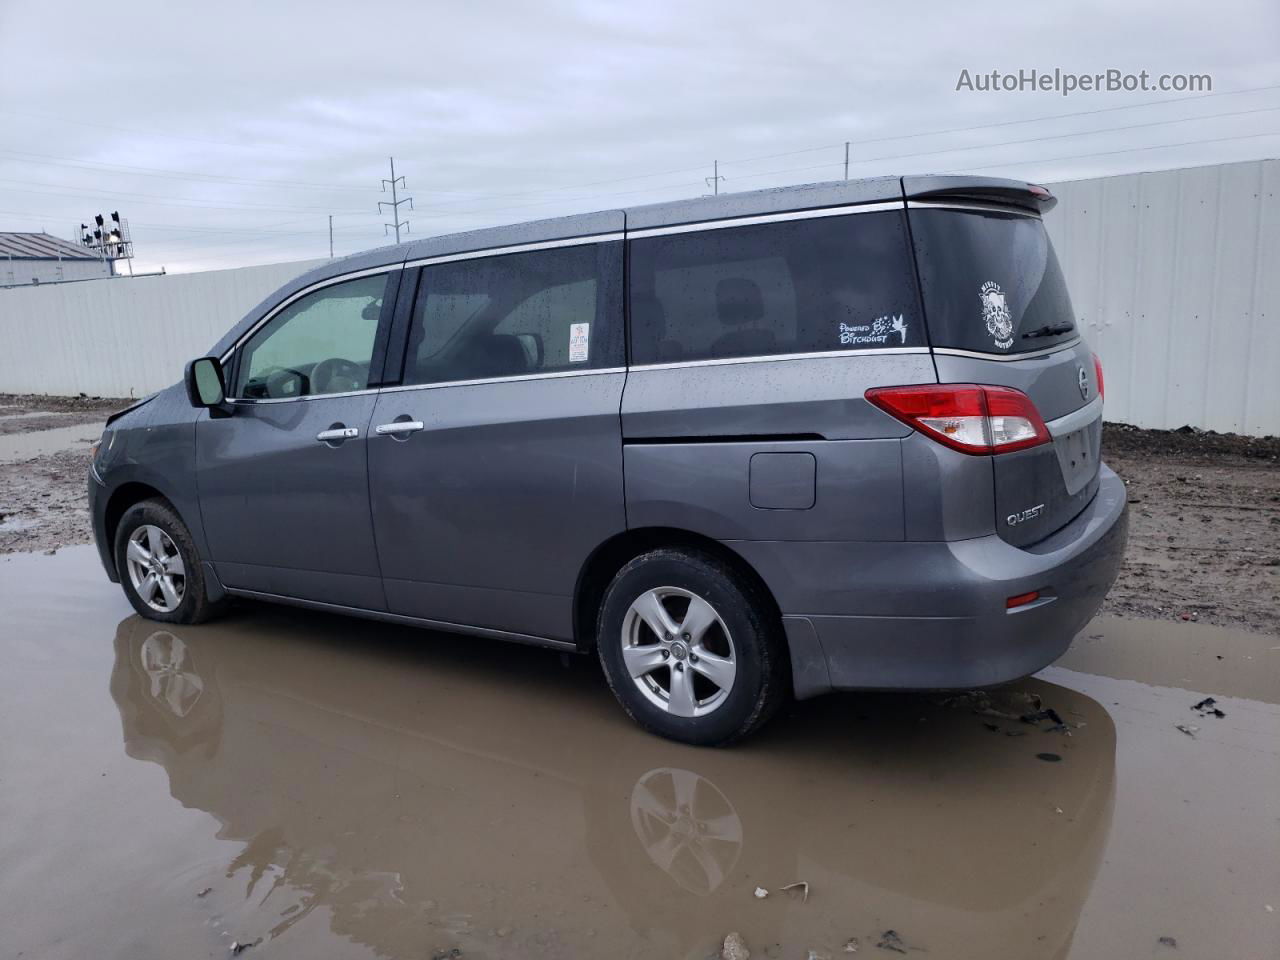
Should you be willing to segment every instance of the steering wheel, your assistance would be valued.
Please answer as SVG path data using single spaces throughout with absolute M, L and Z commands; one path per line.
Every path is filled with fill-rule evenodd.
M 362 389 L 365 384 L 365 374 L 363 368 L 353 361 L 336 357 L 323 360 L 315 364 L 311 373 L 311 394 L 339 393 Z
M 260 379 L 259 388 L 253 392 L 246 391 L 246 396 L 259 396 L 263 398 L 289 398 L 304 395 L 309 392 L 309 378 L 301 371 L 290 368 L 276 366 L 265 372 Z M 259 381 L 250 381 L 251 385 Z

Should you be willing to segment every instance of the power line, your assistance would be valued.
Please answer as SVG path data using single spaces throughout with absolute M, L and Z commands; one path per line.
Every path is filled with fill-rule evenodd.
M 1236 90 L 1186 96 L 1103 108 L 944 129 L 903 134 L 853 141 L 858 144 L 878 143 L 1040 122 L 1125 110 L 1131 110 L 1214 97 L 1231 96 L 1265 91 L 1280 90 L 1280 83 Z M 662 176 L 695 172 L 705 169 L 705 165 L 692 165 L 684 167 L 575 184 L 545 187 L 475 199 L 505 199 L 561 190 L 571 190 Z M 828 144 L 778 153 L 728 159 L 724 163 L 731 164 L 754 162 L 838 148 L 841 144 Z M 464 203 L 468 201 L 460 200 L 452 203 Z M 1200 117 L 1182 118 L 1192 120 Z
M 373 215 L 364 210 L 333 211 L 331 207 L 317 206 L 285 206 L 236 202 L 208 203 L 199 198 L 134 193 L 108 189 L 97 190 L 40 181 L 11 180 L 0 178 L 0 183 L 13 183 L 27 186 L 10 188 L 10 192 L 50 196 L 85 197 L 96 199 L 104 196 L 155 201 L 154 205 L 206 209 L 253 209 L 283 212 L 331 212 L 347 215 Z M 55 188 L 54 191 L 28 189 L 30 185 Z
M 987 149 L 1059 139 L 1088 136 L 1153 126 L 1166 125 L 1254 113 L 1280 110 L 1279 106 L 1197 117 L 1120 126 L 1067 134 L 948 148 L 930 151 L 880 156 L 851 161 L 860 164 L 889 160 L 901 160 L 982 149 Z M 643 188 L 636 190 L 614 191 L 564 198 L 556 198 L 520 204 L 460 211 L 441 211 L 439 205 L 424 209 L 440 212 L 447 216 L 486 215 L 563 203 L 569 203 L 671 189 L 679 184 Z M 837 160 L 813 165 L 796 166 L 740 175 L 735 179 L 742 180 L 835 167 Z M 705 178 L 707 185 L 711 186 L 711 178 Z
M 1055 162 L 1062 160 L 1110 156 L 1124 153 L 1139 152 L 1156 149 L 1162 149 L 1254 139 L 1272 136 L 1280 136 L 1280 130 L 1235 136 L 1218 137 L 1120 149 L 1116 150 L 1016 161 L 1021 165 Z M 991 168 L 997 164 L 986 165 L 943 171 L 947 173 L 962 173 Z
M 259 145 L 254 143 L 219 141 L 124 127 L 96 122 L 36 113 L 31 113 L 8 110 L 0 110 L 0 114 L 44 121 L 91 127 L 142 136 L 207 145 L 230 147 L 240 149 L 259 149 Z M 311 152 L 301 148 L 292 148 L 281 145 L 273 145 L 271 149 L 300 153 Z
M 315 190 L 364 191 L 361 187 L 345 184 L 247 177 L 83 160 L 74 158 L 5 149 L 0 151 L 18 158 L 22 162 L 32 162 L 28 158 L 55 165 L 132 175 L 210 183 L 224 183 Z M 1279 84 L 1173 98 L 1066 113 L 865 139 L 853 142 L 861 146 L 871 144 L 997 128 L 1156 106 L 1167 104 L 1280 89 Z M 690 166 L 568 185 L 541 187 L 501 194 L 463 196 L 457 200 L 435 202 L 429 209 L 439 209 L 481 201 L 502 200 L 692 172 L 705 168 L 700 166 Z M 725 160 L 729 164 L 741 164 L 838 148 L 842 144 L 830 144 L 777 153 Z M 1174 123 L 1189 120 L 1239 115 L 1249 110 L 1162 121 L 1157 123 Z M 437 194 L 469 194 L 469 191 L 433 191 Z M 772 175 L 771 171 L 746 175 L 742 178 Z M 788 170 L 814 169 L 828 165 L 822 164 Z M 900 155 L 907 158 L 926 154 L 913 153 Z M 891 159 L 895 156 L 869 159 Z M 1082 136 L 1094 131 L 1077 134 Z M 951 152 L 940 150 L 933 153 Z
M 890 160 L 912 159 L 975 150 L 979 150 L 1072 138 L 1077 138 L 1124 131 L 1189 122 L 1196 120 L 1206 120 L 1268 112 L 1280 111 L 1280 106 L 1277 106 L 1183 118 L 1134 124 L 1016 140 L 942 148 L 936 150 L 890 155 L 883 155 L 853 160 L 855 165 Z M 802 167 L 793 167 L 750 174 L 738 175 L 737 180 L 829 167 L 831 162 Z
M 25 158 L 37 159 L 44 163 L 81 169 L 101 170 L 107 172 L 167 179 L 188 180 L 198 182 L 220 183 L 224 182 L 242 185 L 257 185 L 306 189 L 342 190 L 363 192 L 366 188 L 343 184 L 322 183 L 288 180 L 242 177 L 150 167 L 126 165 L 41 154 L 4 148 L 0 152 L 17 156 L 23 162 L 27 162 Z
M 1083 137 L 1165 125 L 1174 125 L 1196 121 L 1234 117 L 1274 111 L 1280 107 L 1261 107 L 1251 109 L 1123 125 L 1056 135 L 1048 135 L 995 143 L 979 144 L 873 157 L 852 161 L 863 164 L 888 160 L 900 160 L 954 153 Z M 333 211 L 331 207 L 305 206 L 282 206 L 248 203 L 212 203 L 202 198 L 143 194 L 121 193 L 117 191 L 105 191 L 77 194 L 76 188 L 62 188 L 72 193 L 23 189 L 17 189 L 12 192 L 67 198 L 78 195 L 100 200 L 103 193 L 123 198 L 137 198 L 161 207 L 169 207 L 235 211 L 326 212 L 337 215 L 372 216 L 368 212 L 356 210 L 346 211 Z M 440 210 L 442 214 L 451 218 L 481 217 L 487 218 L 506 211 L 560 204 L 572 204 L 601 198 L 660 192 L 672 193 L 691 184 L 682 182 L 648 186 L 637 189 L 614 191 L 569 197 L 556 197 L 523 204 L 454 211 Z M 1141 146 L 1016 161 L 1019 166 L 1068 160 L 1115 155 L 1214 143 L 1249 140 L 1280 135 L 1274 131 L 1237 136 L 1213 137 L 1146 146 Z M 262 227 L 230 228 L 181 226 L 174 224 L 145 224 L 139 221 L 138 225 L 161 230 L 169 229 L 204 232 L 242 233 L 261 237 L 268 232 L 281 239 L 293 236 L 314 236 L 316 231 L 270 231 L 272 226 L 283 226 L 295 221 L 286 221 L 280 224 L 269 224 Z M 1203 99 L 1205 95 L 1192 97 L 1178 98 L 1144 104 L 1135 104 L 1059 115 L 1055 117 L 1033 118 L 960 128 L 935 133 L 958 132 L 1019 124 L 1128 109 L 1134 109 L 1182 100 Z M 772 176 L 809 170 L 834 168 L 836 160 L 829 163 L 792 167 L 742 175 L 741 179 Z M 679 169 L 592 182 L 600 184 L 664 176 L 699 168 L 679 168 Z M 964 172 L 1011 165 L 1008 160 L 964 168 L 950 172 Z M 392 206 L 397 212 L 396 220 L 401 226 L 408 223 L 399 221 L 398 206 L 409 200 L 400 198 L 393 188 L 393 203 L 379 206 Z M 1280 88 L 1276 87 L 1260 87 L 1245 91 L 1227 91 L 1212 96 L 1220 96 Z M 920 133 L 881 138 L 881 141 L 906 139 L 930 134 Z M 530 196 L 539 190 L 498 195 L 490 198 Z M 398 187 L 404 181 L 404 177 L 396 177 L 393 166 L 391 183 Z M 59 188 L 58 184 L 36 182 L 35 186 Z M 25 185 L 28 181 L 16 180 L 0 181 Z M 714 176 L 719 179 L 718 161 L 714 167 Z M 166 242 L 174 243 L 187 238 L 176 237 Z M 810 151 L 792 151 L 789 156 Z M 571 188 L 561 187 L 549 189 L 566 190 Z M 361 236 L 365 235 L 365 230 L 357 230 Z M 748 158 L 737 162 L 764 158 Z M 262 180 L 264 184 L 278 182 Z M 320 189 L 319 183 L 311 185 Z M 298 182 L 296 186 L 307 186 Z M 230 178 L 247 180 L 251 178 Z M 15 214 L 23 217 L 29 214 Z
M 852 142 L 862 145 L 966 132 L 1079 117 L 1217 97 L 1239 95 L 1280 89 L 1280 84 L 1275 84 L 1235 90 L 1193 95 L 1080 111 L 943 129 L 857 140 Z M 727 160 L 726 163 L 741 163 L 772 159 L 837 148 L 840 144 L 827 144 L 773 154 Z M 1184 119 L 1199 119 L 1193 117 Z

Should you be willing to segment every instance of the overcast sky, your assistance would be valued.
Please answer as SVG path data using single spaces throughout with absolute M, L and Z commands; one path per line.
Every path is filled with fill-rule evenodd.
M 1066 3 L 840 2 L 582 2 L 363 3 L 136 0 L 127 4 L 0 0 L 0 230 L 43 230 L 65 237 L 95 213 L 118 209 L 132 221 L 137 269 L 197 270 L 328 255 L 328 214 L 333 213 L 337 255 L 384 244 L 379 185 L 393 154 L 416 209 L 401 208 L 413 236 L 702 194 L 718 157 L 724 192 L 841 178 L 846 139 L 852 141 L 851 176 L 972 170 L 1041 181 L 1280 156 L 1280 5 L 1273 0 L 1197 2 Z M 1188 100 L 1186 93 L 957 92 L 959 75 L 1028 69 L 1211 74 L 1214 96 Z

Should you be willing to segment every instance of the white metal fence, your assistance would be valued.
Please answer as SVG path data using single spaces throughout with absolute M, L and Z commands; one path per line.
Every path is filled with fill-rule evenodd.
M 1271 160 L 1060 183 L 1051 187 L 1061 202 L 1045 219 L 1066 273 L 1079 322 L 1104 363 L 1107 379 L 1107 418 L 1140 426 L 1174 428 L 1184 425 L 1256 435 L 1280 435 L 1280 161 Z M 0 290 L 0 392 L 138 396 L 177 381 L 185 361 L 204 352 L 232 323 L 278 286 L 320 260 L 205 273 Z
M 1052 184 L 1060 204 L 1045 218 L 1068 282 L 1078 321 L 1105 365 L 1107 419 L 1155 428 L 1193 427 L 1253 435 L 1280 435 L 1280 165 L 1280 161 L 1268 160 Z
M 321 262 L 316 260 L 197 273 L 111 279 L 0 289 L 0 392 L 121 397 L 142 396 L 179 380 L 186 361 L 205 353 L 243 314 L 284 283 Z

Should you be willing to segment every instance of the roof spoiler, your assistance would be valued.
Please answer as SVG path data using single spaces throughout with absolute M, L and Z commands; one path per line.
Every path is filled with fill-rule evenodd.
M 903 193 L 907 200 L 971 200 L 1010 205 L 1043 213 L 1053 208 L 1058 201 L 1046 187 L 1025 182 L 1005 179 L 938 175 L 934 176 L 911 176 L 902 178 Z

